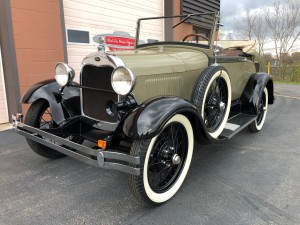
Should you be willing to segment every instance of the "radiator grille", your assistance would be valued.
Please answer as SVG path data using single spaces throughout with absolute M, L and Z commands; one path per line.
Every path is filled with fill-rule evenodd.
M 83 112 L 85 115 L 98 120 L 105 121 L 113 123 L 117 122 L 118 120 L 117 116 L 111 117 L 106 112 L 106 104 L 109 100 L 117 102 L 118 96 L 113 90 L 111 83 L 111 76 L 113 68 L 108 66 L 102 67 L 98 67 L 90 65 L 87 65 L 83 67 L 81 75 L 81 85 L 83 86 L 82 91 L 82 102 Z
M 182 96 L 182 95 L 181 91 L 184 86 L 184 79 L 180 76 L 169 77 L 171 76 L 166 77 L 158 76 L 154 77 L 145 80 L 145 90 L 148 97 L 151 96 L 167 95 Z

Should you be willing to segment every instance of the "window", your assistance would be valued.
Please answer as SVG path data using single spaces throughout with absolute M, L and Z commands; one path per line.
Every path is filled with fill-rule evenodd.
M 208 29 L 203 28 L 195 26 L 193 26 L 193 33 L 202 35 L 208 38 L 209 38 L 210 32 L 210 30 Z
M 155 43 L 159 41 L 160 40 L 154 39 L 147 39 L 147 42 L 150 43 Z
M 68 29 L 67 30 L 67 37 L 68 43 L 75 43 L 86 44 L 90 44 L 90 36 L 89 31 L 76 30 Z

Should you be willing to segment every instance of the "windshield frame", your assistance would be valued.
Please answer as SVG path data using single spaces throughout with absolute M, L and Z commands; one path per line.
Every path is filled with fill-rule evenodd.
M 173 29 L 190 18 L 196 16 L 213 15 L 214 17 L 214 19 L 210 33 L 210 38 L 207 46 L 211 49 L 213 46 L 214 38 L 216 31 L 217 26 L 219 23 L 218 19 L 219 20 L 220 19 L 219 12 L 209 12 L 205 13 L 189 14 L 171 16 L 153 17 L 151 17 L 141 18 L 137 20 L 136 37 L 135 44 L 135 48 L 137 48 L 141 46 L 148 45 L 149 43 L 142 44 L 138 44 L 139 42 L 139 38 L 141 25 L 141 21 L 149 20 L 162 19 L 179 18 L 183 18 L 182 20 L 173 26 L 172 27 Z M 162 42 L 157 42 L 156 44 L 162 43 L 165 41 L 160 41 Z M 176 41 L 171 42 L 174 43 L 172 42 L 177 43 Z

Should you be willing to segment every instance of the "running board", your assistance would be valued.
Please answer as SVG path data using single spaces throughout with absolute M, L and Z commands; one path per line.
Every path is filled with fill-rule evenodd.
M 240 114 L 236 116 L 227 121 L 227 122 L 224 129 L 218 138 L 219 140 L 230 139 L 246 127 L 256 119 L 256 115 L 242 114 Z

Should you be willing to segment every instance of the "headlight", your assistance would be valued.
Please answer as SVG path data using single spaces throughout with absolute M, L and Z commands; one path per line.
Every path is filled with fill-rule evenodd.
M 123 66 L 119 66 L 121 67 L 117 67 L 113 72 L 111 78 L 111 83 L 114 90 L 117 94 L 121 95 L 125 95 L 131 92 L 135 84 L 135 77 L 131 71 L 127 68 Z
M 75 76 L 75 72 L 71 67 L 64 63 L 58 63 L 55 67 L 55 78 L 57 82 L 60 86 L 64 86 L 68 84 L 69 82 L 73 80 Z

